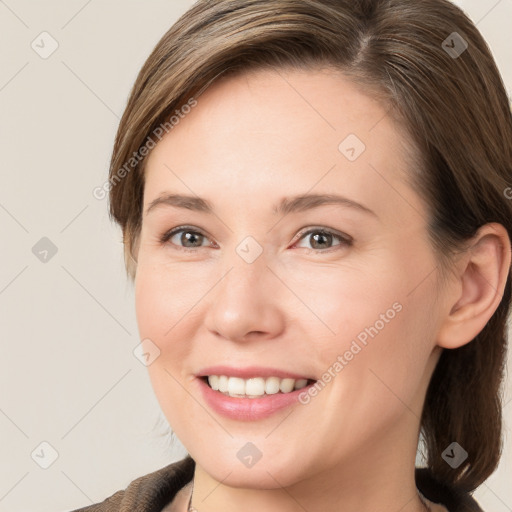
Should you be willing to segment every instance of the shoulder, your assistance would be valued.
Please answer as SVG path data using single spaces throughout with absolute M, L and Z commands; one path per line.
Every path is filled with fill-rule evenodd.
M 484 512 L 470 493 L 465 492 L 455 489 L 448 485 L 443 484 L 434 479 L 428 468 L 416 468 L 415 473 L 416 484 L 419 491 L 430 501 L 441 504 L 450 512 Z
M 191 456 L 185 458 L 134 480 L 125 489 L 118 491 L 101 502 L 77 509 L 69 512 L 126 512 L 134 510 L 141 512 L 160 512 L 172 500 L 179 490 L 192 480 L 195 464 Z

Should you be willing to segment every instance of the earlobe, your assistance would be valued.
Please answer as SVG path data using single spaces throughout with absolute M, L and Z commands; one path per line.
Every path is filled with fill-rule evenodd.
M 461 259 L 461 270 L 458 280 L 452 286 L 456 286 L 457 291 L 455 299 L 447 305 L 447 311 L 438 334 L 437 345 L 451 349 L 460 347 L 470 342 L 481 332 L 500 304 L 507 280 L 510 274 L 511 258 L 511 245 L 507 230 L 499 223 L 490 223 L 481 227 L 469 245 L 466 254 Z

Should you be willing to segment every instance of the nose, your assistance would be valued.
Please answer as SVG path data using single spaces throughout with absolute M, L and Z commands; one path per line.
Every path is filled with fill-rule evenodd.
M 270 339 L 279 335 L 285 329 L 285 315 L 282 300 L 286 300 L 282 284 L 273 271 L 267 266 L 267 262 L 262 253 L 253 263 L 248 263 L 236 255 L 230 260 L 230 264 L 222 274 L 220 281 L 210 292 L 210 300 L 205 318 L 206 328 L 217 336 L 236 342 L 246 342 L 252 340 Z

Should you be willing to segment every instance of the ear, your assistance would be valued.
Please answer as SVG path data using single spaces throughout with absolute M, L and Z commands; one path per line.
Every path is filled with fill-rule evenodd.
M 446 309 L 446 315 L 442 320 L 436 344 L 444 348 L 453 349 L 469 343 L 481 332 L 500 304 L 510 272 L 511 260 L 511 243 L 507 231 L 500 223 L 490 223 L 481 227 L 471 241 L 466 251 L 457 265 L 457 274 L 455 279 L 448 285 L 452 291 Z

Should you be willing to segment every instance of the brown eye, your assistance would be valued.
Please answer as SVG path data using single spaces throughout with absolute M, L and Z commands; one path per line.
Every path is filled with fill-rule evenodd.
M 168 232 L 163 235 L 160 240 L 162 244 L 166 244 L 170 243 L 178 248 L 187 249 L 196 249 L 205 246 L 202 242 L 208 241 L 207 237 L 198 231 L 187 227 L 179 227 Z M 206 246 L 211 245 L 207 243 Z
M 349 236 L 340 235 L 324 229 L 320 229 L 312 229 L 300 235 L 300 240 L 308 240 L 311 246 L 311 250 L 319 251 L 321 252 L 336 246 L 344 247 L 352 245 L 352 240 Z M 333 240 L 337 240 L 340 242 L 333 244 Z
M 187 231 L 183 230 L 179 239 L 182 244 L 186 247 L 196 247 L 202 245 L 203 235 L 196 232 Z M 198 243 L 199 241 L 199 245 L 197 245 Z M 190 246 L 187 244 L 191 244 Z

